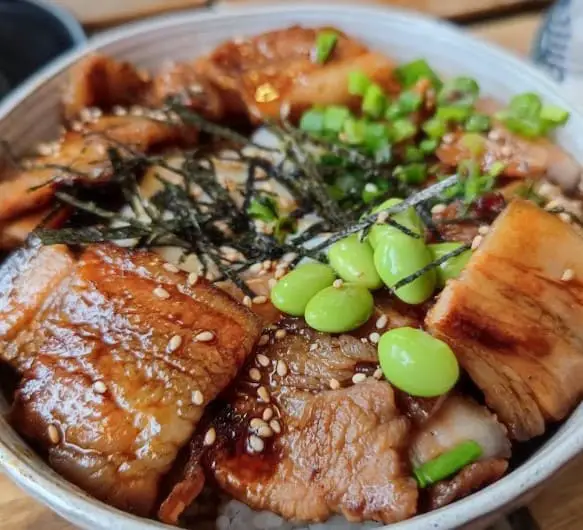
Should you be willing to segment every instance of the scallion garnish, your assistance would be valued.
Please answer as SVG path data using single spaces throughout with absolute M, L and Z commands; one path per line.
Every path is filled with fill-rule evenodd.
M 313 108 L 303 113 L 299 125 L 300 129 L 306 132 L 318 134 L 324 130 L 324 112 L 319 109 Z
M 427 62 L 423 59 L 418 59 L 400 66 L 394 71 L 397 78 L 401 83 L 405 89 L 410 88 L 421 79 L 425 78 L 429 80 L 435 88 L 441 88 L 442 83 L 439 77 L 431 68 Z
M 252 199 L 246 212 L 254 219 L 260 220 L 264 222 L 270 222 L 276 220 L 278 217 L 278 207 L 276 201 L 270 196 L 262 194 Z
M 458 106 L 440 106 L 437 110 L 435 116 L 438 119 L 445 122 L 461 123 L 465 121 L 471 114 L 471 108 Z
M 348 90 L 351 95 L 364 96 L 367 90 L 372 83 L 370 79 L 364 72 L 356 70 L 349 73 L 348 80 Z
M 426 155 L 429 155 L 434 153 L 438 146 L 438 142 L 436 139 L 428 138 L 430 139 L 425 139 L 420 142 L 419 147 L 422 152 Z
M 363 113 L 374 118 L 379 118 L 383 115 L 387 103 L 387 99 L 382 88 L 376 84 L 372 84 L 367 88 L 362 101 L 362 109 Z
M 564 125 L 568 121 L 570 114 L 567 110 L 557 106 L 553 105 L 544 105 L 541 109 L 540 115 L 541 119 L 555 126 Z
M 411 120 L 405 119 L 400 119 L 393 122 L 391 127 L 392 133 L 393 138 L 395 142 L 400 142 L 407 139 L 411 138 L 416 135 L 417 131 L 417 127 Z
M 405 155 L 404 157 L 406 162 L 420 162 L 424 160 L 424 152 L 418 147 L 410 145 L 405 148 Z
M 438 95 L 437 101 L 439 106 L 455 107 L 472 108 L 478 99 L 479 93 L 479 86 L 475 80 L 467 77 L 456 77 L 445 82 Z
M 338 39 L 338 35 L 336 32 L 328 30 L 324 30 L 319 32 L 316 39 L 315 56 L 315 62 L 320 64 L 324 64 L 329 58 L 333 51 Z
M 394 171 L 394 176 L 407 184 L 414 185 L 422 184 L 426 180 L 427 174 L 427 165 L 423 163 L 412 163 L 401 166 L 397 166 Z
M 336 133 L 340 133 L 342 131 L 344 124 L 351 116 L 351 112 L 347 107 L 334 105 L 324 108 L 324 120 L 323 125 L 325 130 Z
M 468 150 L 473 157 L 477 157 L 481 156 L 484 152 L 486 148 L 486 138 L 478 133 L 471 133 L 469 132 L 462 135 L 460 141 L 461 146 Z
M 365 135 L 364 144 L 365 146 L 372 154 L 383 148 L 390 143 L 390 135 L 389 130 L 386 124 L 379 122 L 366 123 L 364 134 Z
M 485 132 L 489 130 L 491 126 L 491 121 L 490 117 L 484 114 L 476 113 L 470 116 L 466 121 L 464 125 L 464 129 L 468 132 L 472 132 L 474 133 L 481 132 Z
M 445 122 L 437 117 L 433 117 L 425 122 L 422 126 L 423 131 L 428 135 L 430 139 L 439 140 L 444 136 L 447 131 L 447 127 Z
M 469 440 L 459 444 L 452 449 L 429 461 L 414 469 L 413 473 L 419 487 L 423 488 L 447 478 L 455 474 L 466 466 L 474 462 L 480 458 L 483 452 L 481 446 L 473 440 Z
M 365 121 L 350 117 L 345 120 L 342 133 L 341 140 L 346 143 L 352 145 L 359 145 L 363 143 L 365 139 L 365 132 L 367 125 Z

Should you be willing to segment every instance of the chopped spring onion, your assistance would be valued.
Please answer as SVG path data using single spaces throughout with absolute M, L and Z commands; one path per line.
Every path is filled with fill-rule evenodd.
M 343 125 L 343 133 L 341 137 L 342 141 L 349 144 L 354 145 L 359 145 L 363 143 L 365 137 L 365 133 L 367 125 L 365 121 L 350 117 L 346 119 Z
M 456 77 L 445 82 L 438 95 L 437 101 L 439 106 L 455 107 L 472 108 L 479 96 L 479 86 L 475 80 L 467 77 Z
M 486 148 L 486 141 L 485 137 L 477 133 L 464 133 L 460 140 L 461 145 L 470 152 L 473 157 L 477 157 L 481 156 L 484 152 Z
M 459 444 L 452 449 L 431 460 L 426 462 L 413 470 L 413 474 L 419 485 L 419 487 L 423 488 L 447 478 L 453 475 L 468 465 L 479 459 L 482 454 L 482 449 L 479 444 L 472 440 L 468 440 Z
M 385 164 L 390 162 L 392 158 L 392 148 L 391 144 L 387 142 L 386 144 L 378 148 L 374 154 L 376 164 Z
M 422 152 L 427 155 L 429 154 L 433 154 L 437 148 L 438 146 L 438 141 L 435 139 L 425 139 L 420 142 L 419 147 Z
M 386 124 L 378 122 L 373 122 L 371 123 L 367 123 L 364 133 L 364 144 L 370 151 L 375 152 L 389 144 L 390 140 L 390 134 Z
M 534 119 L 535 118 L 539 118 L 542 108 L 542 103 L 541 99 L 537 94 L 531 93 L 524 93 L 515 96 L 510 100 L 509 108 L 512 114 L 517 117 Z
M 417 132 L 417 128 L 415 124 L 411 121 L 407 119 L 400 119 L 392 122 L 392 127 L 393 137 L 395 142 L 400 142 L 407 139 L 412 138 Z
M 364 96 L 367 90 L 372 83 L 369 77 L 365 73 L 361 71 L 356 70 L 350 72 L 348 78 L 348 92 L 352 95 Z
M 426 179 L 427 175 L 427 165 L 423 163 L 413 163 L 402 166 L 395 167 L 394 176 L 398 178 L 405 183 L 414 185 L 423 183 Z
M 418 147 L 412 146 L 407 146 L 405 150 L 405 162 L 421 162 L 424 158 L 424 154 L 422 150 Z
M 300 129 L 306 132 L 315 133 L 321 133 L 324 128 L 324 113 L 321 109 L 312 108 L 304 113 L 301 118 L 299 125 Z
M 343 106 L 327 106 L 324 111 L 324 129 L 332 132 L 339 133 L 343 128 L 345 121 L 351 117 L 350 111 L 347 107 Z
M 397 103 L 401 110 L 405 114 L 409 114 L 416 111 L 421 107 L 423 100 L 420 94 L 412 91 L 404 91 L 399 97 Z
M 383 194 L 383 190 L 379 189 L 379 187 L 374 183 L 367 183 L 364 187 L 361 196 L 362 200 L 366 205 L 372 202 Z
M 491 121 L 490 117 L 484 114 L 477 113 L 472 115 L 465 121 L 464 127 L 467 132 L 477 133 L 478 132 L 485 132 L 489 130 L 491 126 Z
M 260 220 L 264 222 L 270 222 L 276 220 L 278 217 L 278 209 L 276 201 L 271 197 L 267 195 L 261 195 L 252 199 L 247 210 L 248 214 L 254 219 Z
M 338 33 L 328 30 L 324 30 L 319 32 L 316 39 L 315 58 L 315 62 L 320 64 L 324 64 L 329 58 L 333 51 L 338 39 Z
M 387 99 L 381 87 L 376 84 L 371 84 L 367 89 L 362 102 L 362 112 L 374 118 L 379 118 L 383 115 L 387 103 Z
M 460 123 L 465 121 L 469 117 L 471 113 L 471 108 L 458 106 L 440 106 L 437 110 L 435 117 L 443 121 L 448 122 Z
M 555 126 L 564 125 L 568 121 L 570 114 L 568 111 L 560 107 L 553 105 L 544 105 L 541 110 L 540 114 L 540 118 L 544 121 L 549 123 Z
M 424 59 L 420 59 L 404 64 L 398 67 L 395 72 L 397 78 L 406 89 L 410 88 L 421 79 L 425 78 L 431 81 L 432 85 L 437 88 L 441 87 L 442 83 L 438 76 Z
M 447 131 L 446 123 L 442 120 L 435 117 L 428 120 L 423 124 L 422 128 L 427 135 L 432 139 L 439 140 L 444 136 Z
M 506 168 L 506 164 L 500 161 L 496 161 L 494 162 L 493 162 L 488 171 L 488 175 L 493 177 L 495 178 L 499 176 L 503 173 Z

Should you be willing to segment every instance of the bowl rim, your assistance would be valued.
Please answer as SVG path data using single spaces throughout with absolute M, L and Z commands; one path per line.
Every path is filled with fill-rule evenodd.
M 0 121 L 6 119 L 12 112 L 45 83 L 65 70 L 82 57 L 107 45 L 146 32 L 189 22 L 202 22 L 224 17 L 254 17 L 302 11 L 343 10 L 356 16 L 373 17 L 379 13 L 405 23 L 413 22 L 427 31 L 438 30 L 463 45 L 471 52 L 488 56 L 514 67 L 537 84 L 557 94 L 557 100 L 583 123 L 583 111 L 564 94 L 558 84 L 531 65 L 498 46 L 466 33 L 451 23 L 410 10 L 378 5 L 336 5 L 324 2 L 302 0 L 291 5 L 281 5 L 263 2 L 246 6 L 214 6 L 205 10 L 198 9 L 160 16 L 123 25 L 92 37 L 85 43 L 58 57 L 14 90 L 0 102 Z M 583 429 L 571 429 L 570 435 L 553 445 L 556 434 L 532 457 L 498 482 L 450 505 L 383 528 L 393 530 L 414 530 L 421 527 L 438 529 L 455 528 L 488 516 L 515 502 L 558 471 L 583 450 Z M 95 525 L 116 521 L 126 530 L 175 528 L 154 520 L 137 517 L 100 502 L 74 487 L 72 491 L 54 483 L 49 473 L 37 467 L 4 442 L 0 442 L 0 464 L 11 478 L 28 492 L 64 517 L 75 522 Z M 562 428 L 569 422 L 574 421 L 571 414 Z M 447 514 L 449 522 L 439 522 Z M 35 0 L 30 3 L 42 3 Z

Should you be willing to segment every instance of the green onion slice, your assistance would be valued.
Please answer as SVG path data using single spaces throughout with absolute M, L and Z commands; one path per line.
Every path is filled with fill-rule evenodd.
M 387 99 L 382 88 L 376 84 L 371 84 L 367 89 L 362 102 L 362 112 L 374 118 L 379 118 L 383 115 L 387 103 Z
M 364 96 L 367 90 L 371 86 L 372 82 L 368 76 L 364 72 L 356 70 L 349 73 L 348 80 L 348 89 L 350 94 L 353 95 Z
M 464 125 L 465 131 L 475 133 L 482 132 L 487 132 L 491 127 L 491 120 L 489 116 L 484 114 L 477 113 L 471 115 L 466 121 Z
M 413 474 L 419 485 L 422 489 L 453 475 L 468 465 L 474 462 L 480 458 L 483 451 L 479 444 L 472 440 L 468 440 L 459 444 L 452 449 L 429 461 L 414 469 Z
M 395 71 L 396 76 L 406 90 L 416 84 L 419 80 L 425 78 L 429 80 L 435 88 L 441 88 L 442 83 L 438 76 L 424 59 L 420 59 L 404 64 L 398 67 Z
M 324 129 L 324 112 L 319 109 L 313 108 L 305 112 L 304 112 L 300 120 L 299 127 L 302 131 L 313 133 L 321 133 Z
M 445 82 L 438 95 L 437 101 L 440 106 L 472 108 L 476 102 L 479 96 L 479 86 L 475 80 L 467 77 L 456 77 Z
M 439 140 L 444 136 L 447 131 L 447 127 L 446 122 L 442 120 L 435 117 L 428 120 L 423 124 L 422 128 L 425 133 L 432 139 Z
M 278 207 L 276 201 L 271 197 L 267 195 L 261 195 L 252 199 L 247 210 L 248 214 L 254 219 L 260 220 L 266 222 L 275 221 L 278 217 Z
M 395 142 L 400 142 L 407 139 L 411 138 L 416 135 L 417 131 L 416 125 L 411 121 L 407 119 L 400 119 L 392 122 L 392 129 L 393 137 Z
M 442 106 L 438 108 L 435 117 L 445 122 L 450 122 L 459 123 L 463 122 L 470 116 L 471 112 L 471 108 L 458 106 Z
M 345 121 L 351 117 L 351 112 L 347 107 L 343 106 L 329 106 L 324 109 L 324 129 L 332 132 L 339 133 L 343 128 Z
M 394 171 L 394 176 L 398 178 L 405 183 L 414 185 L 421 184 L 427 179 L 427 165 L 423 163 L 412 163 L 405 165 L 396 167 Z
M 544 105 L 541 110 L 540 114 L 540 118 L 545 121 L 548 122 L 554 126 L 558 126 L 563 125 L 568 121 L 570 114 L 567 110 L 555 105 Z
M 334 49 L 338 40 L 338 33 L 328 30 L 324 30 L 319 32 L 316 38 L 315 58 L 315 62 L 320 64 L 324 64 L 328 60 Z

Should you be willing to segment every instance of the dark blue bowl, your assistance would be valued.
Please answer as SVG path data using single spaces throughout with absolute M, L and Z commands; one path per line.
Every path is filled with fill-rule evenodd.
M 85 34 L 79 23 L 67 11 L 47 3 L 35 0 L 0 0 L 0 70 L 0 99 L 37 70 L 59 55 L 86 40 Z

